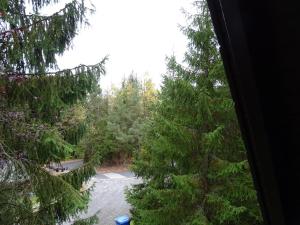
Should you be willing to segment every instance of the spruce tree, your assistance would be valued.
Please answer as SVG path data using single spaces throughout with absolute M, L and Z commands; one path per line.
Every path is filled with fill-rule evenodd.
M 57 3 L 57 0 L 31 0 L 29 5 L 23 0 L 0 0 L 0 168 L 0 224 L 60 224 L 87 207 L 88 192 L 80 192 L 83 182 L 87 181 L 94 173 L 93 161 L 89 161 L 80 168 L 58 176 L 51 175 L 44 166 L 52 162 L 59 162 L 73 152 L 84 130 L 83 123 L 84 118 L 78 111 L 69 107 L 82 100 L 97 87 L 100 74 L 104 74 L 104 59 L 97 64 L 89 66 L 81 65 L 71 69 L 59 70 L 56 61 L 56 57 L 63 54 L 65 50 L 69 48 L 81 25 L 87 24 L 86 16 L 91 10 L 84 6 L 84 1 L 74 0 L 67 4 L 62 9 L 50 16 L 43 16 L 39 13 L 42 8 L 50 4 Z M 80 221 L 80 224 L 89 223 L 95 219 Z M 25 10 L 28 5 L 33 9 Z M 32 10 L 30 14 L 25 13 Z M 76 119 L 71 120 L 75 115 Z
M 240 133 L 228 85 L 220 56 L 218 52 L 218 44 L 212 26 L 208 9 L 204 1 L 196 1 L 197 14 L 190 16 L 190 25 L 182 29 L 189 41 L 188 48 L 185 58 L 185 66 L 179 64 L 174 57 L 168 59 L 168 73 L 164 76 L 163 85 L 152 117 L 147 124 L 147 130 L 140 153 L 136 155 L 133 164 L 133 171 L 145 181 L 128 191 L 128 200 L 134 206 L 132 211 L 135 224 L 142 225 L 182 225 L 220 225 L 224 224 L 237 225 L 247 225 L 262 224 L 262 221 L 247 161 L 246 153 Z

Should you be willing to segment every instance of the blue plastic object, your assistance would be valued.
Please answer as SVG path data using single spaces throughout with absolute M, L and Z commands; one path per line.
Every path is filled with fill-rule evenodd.
M 120 216 L 116 218 L 115 219 L 116 225 L 130 225 L 130 218 L 126 215 L 122 216 Z

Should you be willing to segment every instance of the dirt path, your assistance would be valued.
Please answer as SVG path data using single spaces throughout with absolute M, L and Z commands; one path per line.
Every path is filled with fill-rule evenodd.
M 131 166 L 127 165 L 115 165 L 113 166 L 101 166 L 96 168 L 97 173 L 109 173 L 114 172 L 116 173 L 129 171 L 129 167 Z

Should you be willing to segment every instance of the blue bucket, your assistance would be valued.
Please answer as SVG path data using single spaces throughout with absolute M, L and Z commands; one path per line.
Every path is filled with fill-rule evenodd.
M 115 219 L 116 225 L 130 225 L 130 218 L 126 215 L 122 216 L 120 216 L 116 218 Z

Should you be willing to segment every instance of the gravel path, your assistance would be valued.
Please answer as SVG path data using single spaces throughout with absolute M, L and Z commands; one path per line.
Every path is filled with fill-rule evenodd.
M 87 212 L 80 215 L 81 218 L 85 218 L 93 215 L 97 213 L 100 221 L 99 221 L 98 225 L 115 225 L 114 219 L 121 215 L 129 215 L 130 205 L 126 201 L 124 191 L 129 187 L 133 185 L 141 182 L 139 179 L 135 178 L 133 173 L 126 171 L 127 172 L 111 173 L 99 173 L 91 179 L 95 185 L 93 190 L 91 194 L 91 200 Z M 73 223 L 65 223 L 65 225 L 71 224 Z

